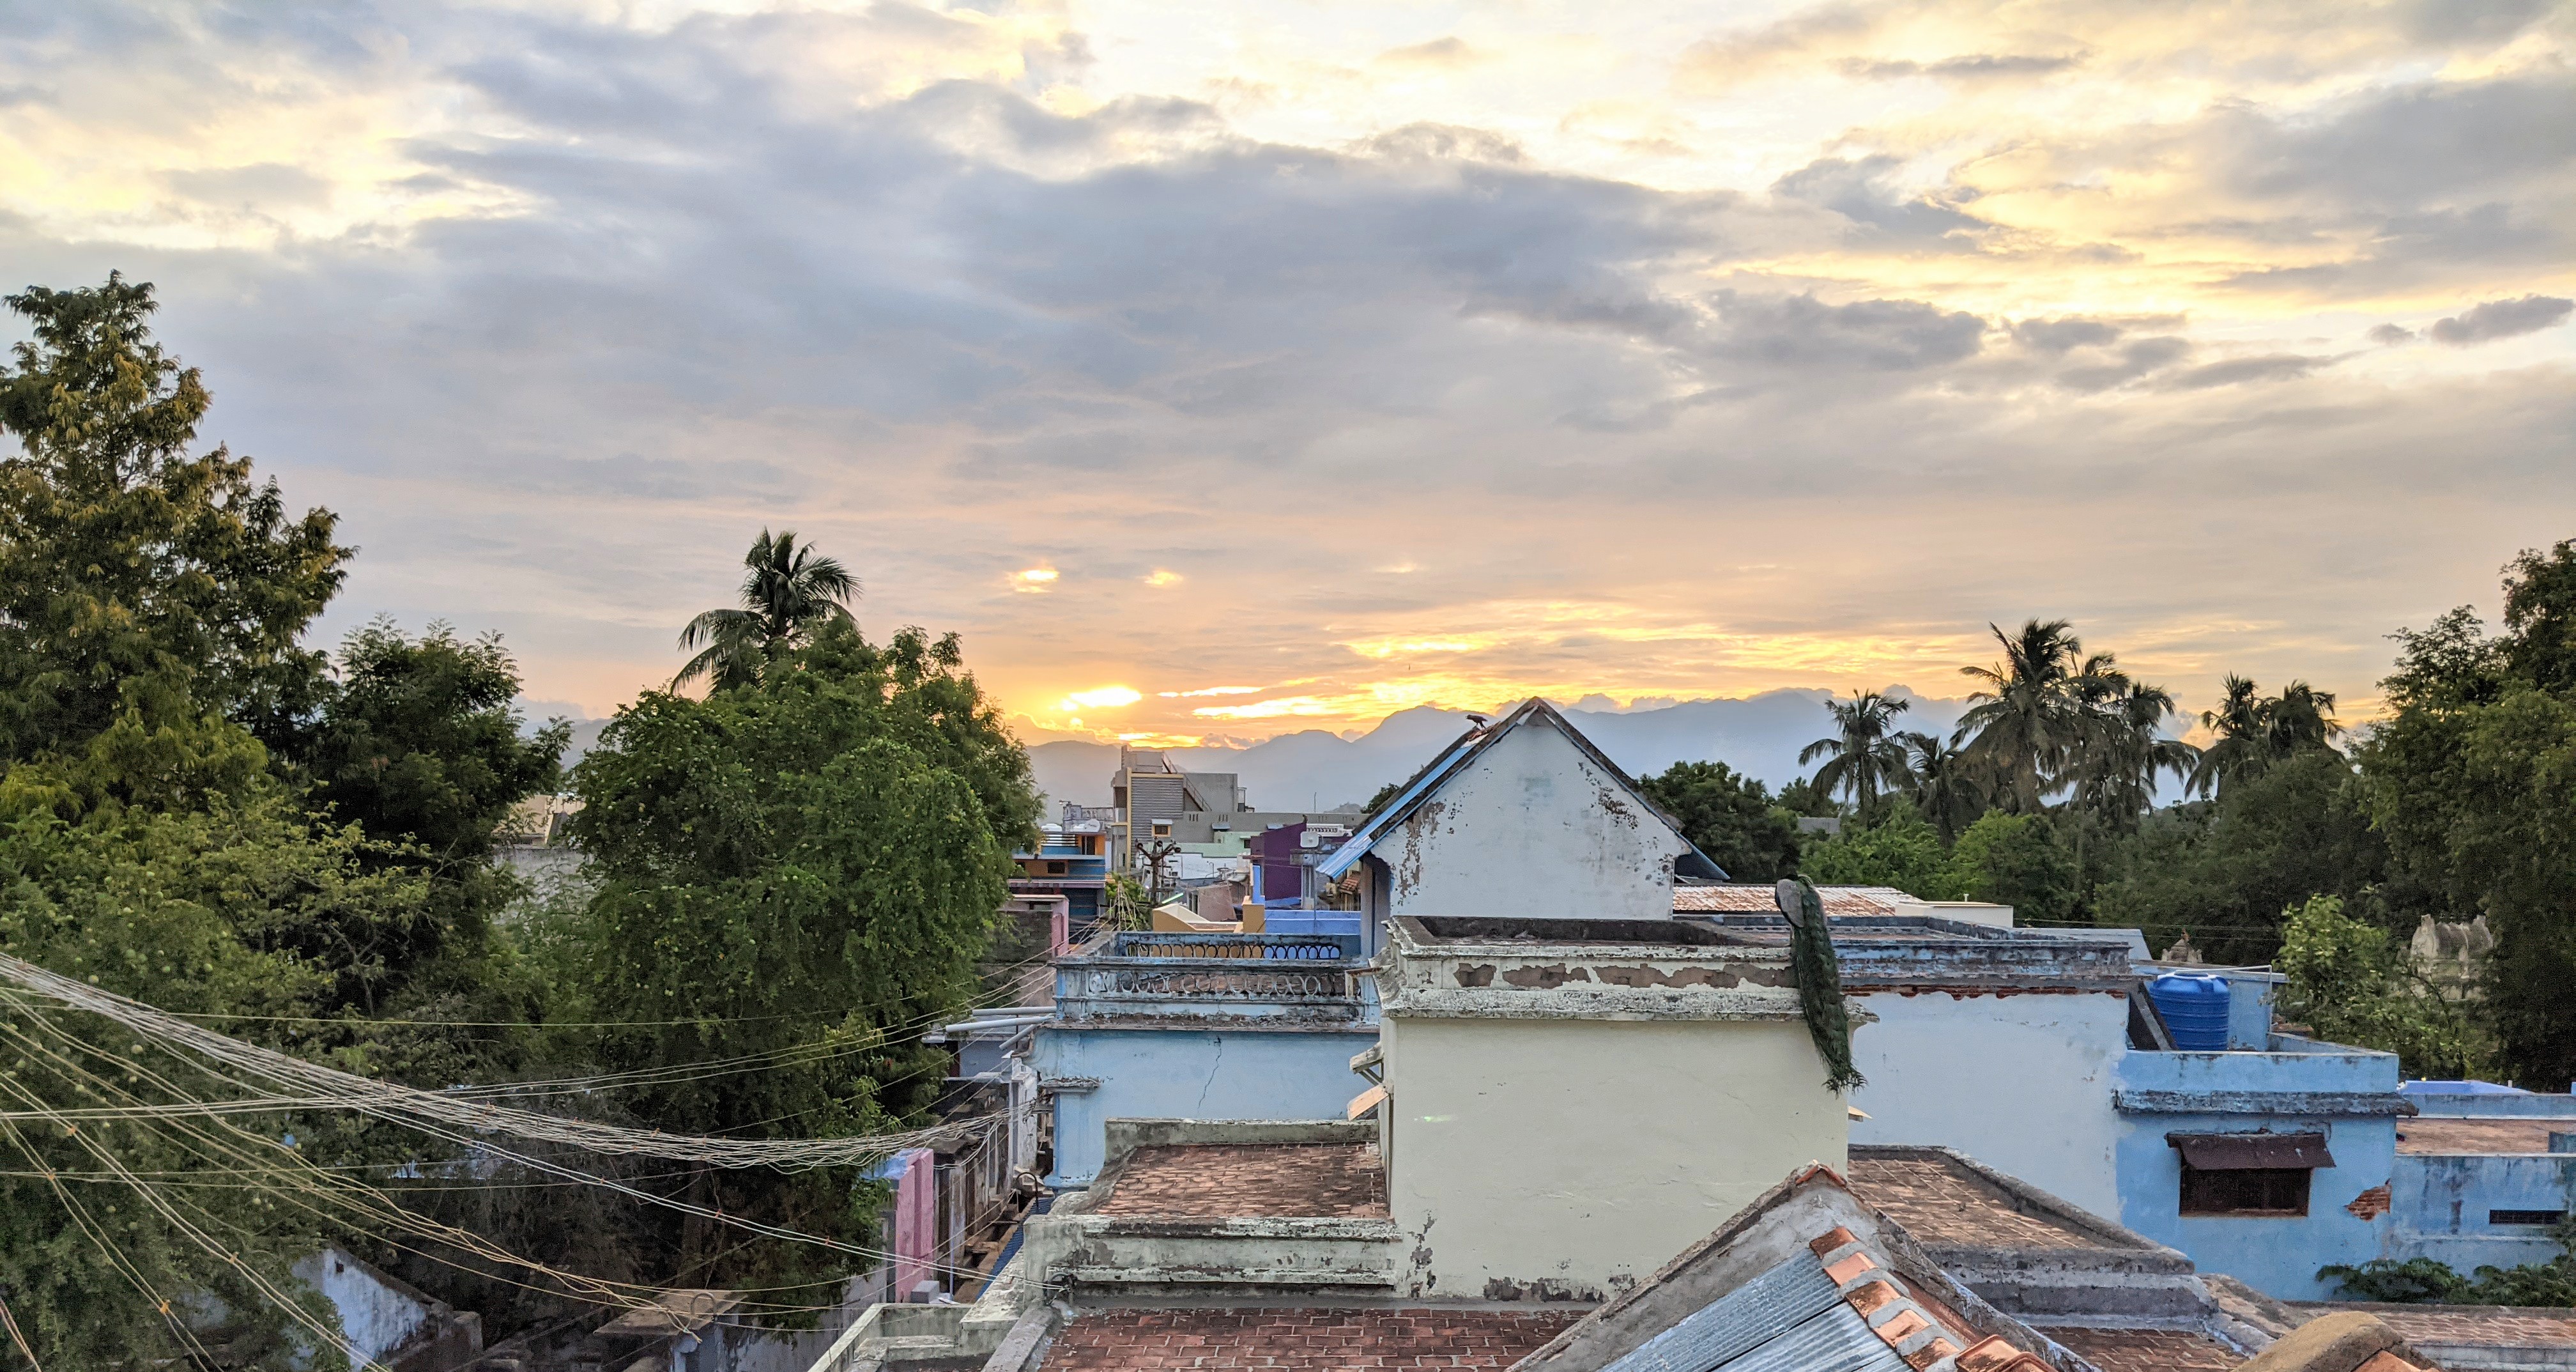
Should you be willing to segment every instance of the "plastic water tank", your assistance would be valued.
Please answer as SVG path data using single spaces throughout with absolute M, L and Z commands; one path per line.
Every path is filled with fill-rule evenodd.
M 2149 994 L 2179 1051 L 2226 1051 L 2229 1040 L 2230 983 L 2223 977 L 2169 973 L 2149 981 Z

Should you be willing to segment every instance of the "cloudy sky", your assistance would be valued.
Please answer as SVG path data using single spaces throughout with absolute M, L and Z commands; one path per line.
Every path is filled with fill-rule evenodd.
M 379 613 L 507 634 L 538 700 L 598 716 L 672 670 L 677 625 L 728 594 L 753 533 L 792 526 L 864 577 L 863 624 L 951 629 L 1029 736 L 1252 737 L 1534 693 L 1627 700 L 1901 683 L 1952 695 L 1989 622 L 2058 615 L 2198 708 L 2222 672 L 2305 677 L 2366 703 L 2396 627 L 2496 597 L 2496 568 L 2518 548 L 2576 535 L 2576 3 L 2258 0 L 2235 3 L 1420 3 L 1301 0 L 784 4 L 0 0 L 0 280 L 72 286 L 116 268 L 161 286 L 163 335 L 216 392 L 211 425 L 363 548 L 332 632 Z

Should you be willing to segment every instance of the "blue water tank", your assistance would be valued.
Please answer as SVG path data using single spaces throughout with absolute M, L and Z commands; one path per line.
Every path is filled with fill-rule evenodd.
M 2229 1044 L 2230 983 L 2224 977 L 2184 974 L 2168 974 L 2151 979 L 2148 988 L 2153 1002 L 2179 1051 L 2225 1051 Z

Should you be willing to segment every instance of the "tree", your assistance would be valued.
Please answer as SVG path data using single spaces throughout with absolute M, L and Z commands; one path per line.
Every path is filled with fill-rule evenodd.
M 1992 902 L 2013 906 L 2017 921 L 2043 924 L 2062 923 L 2074 915 L 2080 893 L 2079 865 L 2060 842 L 2048 817 L 1990 811 L 1962 833 L 1932 882 L 1945 898 Z
M 1829 791 L 1819 786 L 1810 777 L 1800 776 L 1782 787 L 1777 798 L 1779 804 L 1796 816 L 1815 818 L 1835 818 L 1843 815 L 1843 807 L 1833 799 Z
M 1961 672 L 1982 684 L 1968 698 L 1975 703 L 1962 716 L 1955 735 L 1971 761 L 1986 773 L 1994 802 L 2014 813 L 2036 813 L 2045 807 L 2044 797 L 2059 786 L 2059 773 L 2085 735 L 2085 701 L 2127 684 L 2109 654 L 2086 658 L 2068 620 L 2030 620 L 2014 635 L 1989 625 L 2006 656 L 1993 667 L 1963 667 Z
M 1828 793 L 1842 790 L 1852 796 L 1855 809 L 1864 821 L 1876 817 L 1881 792 L 1900 784 L 1905 771 L 1903 749 L 1889 734 L 1895 716 L 1911 707 L 1908 700 L 1855 690 L 1849 702 L 1829 701 L 1826 705 L 1837 732 L 1812 742 L 1801 750 L 1798 760 L 1802 765 L 1821 757 L 1828 759 L 1815 775 L 1815 786 Z
M 859 582 L 837 560 L 797 546 L 793 530 L 773 535 L 765 528 L 743 558 L 747 573 L 739 593 L 740 607 L 705 610 L 684 628 L 678 641 L 681 650 L 700 649 L 673 679 L 673 688 L 704 677 L 719 689 L 756 681 L 779 655 L 833 624 L 856 628 L 846 602 L 860 592 Z
M 771 671 L 700 699 L 652 692 L 620 712 L 573 774 L 584 807 L 571 822 L 596 888 L 574 937 L 589 1005 L 580 1017 L 635 1025 L 601 1034 L 595 1051 L 615 1071 L 781 1052 L 785 1064 L 759 1073 L 684 1077 L 629 1094 L 635 1117 L 671 1131 L 838 1137 L 921 1117 L 937 1094 L 941 1075 L 917 1028 L 962 1011 L 1013 870 L 1012 849 L 1035 846 L 1039 804 L 1024 755 L 964 667 L 957 642 L 906 630 L 881 649 L 836 623 L 770 660 Z M 867 1242 L 874 1211 L 848 1168 L 787 1175 L 693 1169 L 667 1185 L 722 1213 Z M 830 1278 L 847 1265 L 807 1247 L 746 1243 L 740 1232 L 653 1215 L 644 1249 L 665 1279 L 686 1270 L 692 1283 L 745 1286 Z
M 1950 887 L 1943 848 L 1936 830 L 1909 809 L 1899 808 L 1876 825 L 1850 824 L 1830 840 L 1806 846 L 1800 857 L 1801 875 L 1817 885 L 1889 886 L 1925 900 L 1962 899 L 1965 894 Z
M 1960 831 L 1986 810 L 1986 794 L 1977 770 L 1957 746 L 1929 733 L 1911 732 L 1897 736 L 1906 753 L 1904 790 L 1918 812 L 1936 828 L 1945 847 L 1953 843 Z
M 2398 670 L 2381 685 L 2395 711 L 2357 749 L 2372 819 L 2388 845 L 2391 880 L 2412 913 L 2459 919 L 2483 912 L 2497 936 L 2483 983 L 2483 1014 L 2497 1039 L 2503 1068 L 2519 1080 L 2560 1090 L 2576 1075 L 2576 1018 L 2565 1014 L 2565 987 L 2576 984 L 2576 853 L 2566 836 L 2576 832 L 2576 681 L 2561 675 L 2569 604 L 2576 603 L 2576 552 L 2562 542 L 2545 555 L 2526 552 L 2505 567 L 2506 632 L 2491 639 L 2468 609 L 2454 611 L 2420 634 L 2401 631 Z
M 2288 978 L 2282 999 L 2282 1013 L 2311 1027 L 2324 1040 L 2398 1053 L 2404 1070 L 2419 1076 L 2454 1078 L 2470 1076 L 2482 1063 L 2465 1009 L 2446 1000 L 2432 983 L 2414 972 L 2404 946 L 2388 930 L 2346 917 L 2341 899 L 2322 894 L 2287 912 L 2282 947 L 2272 965 Z
M 2224 790 L 2215 801 L 2194 801 L 2158 810 L 2103 857 L 2106 874 L 2093 899 L 2096 922 L 2117 927 L 2138 927 L 2158 949 L 2187 932 L 2197 946 L 2221 962 L 2246 965 L 2268 962 L 2279 946 L 2284 912 L 2319 894 L 2336 896 L 2377 923 L 2403 918 L 2391 910 L 2387 844 L 2373 826 L 2351 762 L 2327 749 L 2285 760 Z
M 1773 802 L 1761 781 L 1739 775 L 1722 762 L 1683 762 L 1640 782 L 1643 792 L 1677 821 L 1686 837 L 1737 881 L 1769 881 L 1796 873 L 1800 847 L 1795 816 Z
M 357 951 L 332 1002 L 373 1009 L 406 985 L 414 972 L 443 953 L 470 959 L 484 952 L 493 916 L 518 892 L 518 883 L 492 862 L 495 830 L 517 801 L 555 786 L 569 728 L 559 723 L 526 738 L 514 703 L 520 690 L 516 666 L 495 635 L 466 642 L 441 623 L 415 641 L 381 618 L 347 636 L 338 658 L 340 678 L 329 695 L 306 761 L 308 803 L 334 823 L 352 822 L 389 845 L 376 851 L 379 864 L 413 867 L 432 881 L 429 916 L 405 927 L 313 930 L 314 936 Z
M 2216 739 L 2192 764 L 2187 780 L 2190 789 L 2206 796 L 2252 777 L 2276 762 L 2306 751 L 2331 750 L 2331 740 L 2344 730 L 2334 718 L 2334 694 L 2317 690 L 2303 681 L 2294 680 L 2276 697 L 2264 698 L 2254 681 L 2230 673 L 2224 680 L 2221 704 L 2199 717 Z
M 34 336 L 14 347 L 15 368 L 0 368 L 0 428 L 18 437 L 23 452 L 0 463 L 0 759 L 73 758 L 116 729 L 123 770 L 136 785 L 184 791 L 225 784 L 229 773 L 208 773 L 188 735 L 207 716 L 233 722 L 276 744 L 311 710 L 323 682 L 319 655 L 298 647 L 302 632 L 341 584 L 349 551 L 333 543 L 334 517 L 319 508 L 291 517 L 275 484 L 254 485 L 249 462 L 223 450 L 187 455 L 211 400 L 198 372 L 167 356 L 148 333 L 153 288 L 111 275 L 103 287 L 64 291 L 35 287 L 6 299 Z
M 2178 780 L 2187 779 L 2198 753 L 2190 745 L 2161 733 L 2162 724 L 2176 711 L 2172 695 L 2163 688 L 2122 677 L 2106 685 L 2097 698 L 2089 702 L 2084 731 L 2069 768 L 2073 807 L 2115 834 L 2134 830 L 2141 815 L 2152 808 L 2158 776 L 2170 770 Z
M 2506 629 L 2502 649 L 2506 670 L 2535 688 L 2562 694 L 2576 690 L 2576 540 L 2562 540 L 2545 554 L 2528 549 L 2507 565 L 2503 618 Z

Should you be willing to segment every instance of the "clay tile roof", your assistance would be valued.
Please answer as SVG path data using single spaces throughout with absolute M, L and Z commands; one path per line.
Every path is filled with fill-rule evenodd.
M 1735 885 L 1684 885 L 1673 888 L 1675 913 L 1777 913 L 1774 886 L 1739 884 Z M 1864 886 L 1827 886 L 1817 888 L 1828 917 L 1892 915 L 1898 902 L 1912 900 L 1905 892 L 1890 887 Z
M 2055 1372 L 2045 1361 L 2008 1343 L 2000 1336 L 1989 1336 L 1959 1354 L 1955 1364 L 1959 1372 Z
M 2107 1246 L 2101 1238 L 2046 1214 L 2026 1212 L 2014 1205 L 2010 1196 L 1982 1178 L 1946 1158 L 1890 1158 L 1854 1156 L 1849 1162 L 1851 1188 L 1858 1197 L 1888 1215 L 1919 1241 L 1936 1248 L 2101 1248 Z
M 1133 1150 L 1093 1213 L 1105 1215 L 1198 1218 L 1317 1217 L 1330 1218 L 1383 1218 L 1389 1214 L 1377 1148 L 1367 1143 L 1282 1143 L 1149 1145 Z
M 2166 1329 L 2100 1329 L 2068 1327 L 2042 1329 L 2048 1337 L 2080 1355 L 2105 1372 L 2231 1372 L 2244 1361 L 2244 1356 L 2197 1331 Z
M 1042 1365 L 1044 1372 L 1131 1372 L 1135 1369 L 1264 1369 L 1276 1372 L 1342 1372 L 1357 1368 L 1410 1372 L 1415 1369 L 1504 1369 L 1581 1317 L 1581 1310 L 1231 1308 L 1105 1310 L 1078 1316 L 1056 1337 Z

